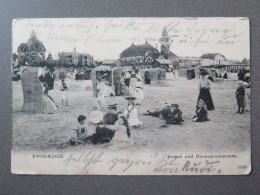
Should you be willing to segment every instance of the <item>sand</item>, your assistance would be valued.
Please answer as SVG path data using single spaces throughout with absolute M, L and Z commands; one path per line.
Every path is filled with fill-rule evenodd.
M 188 152 L 196 151 L 205 152 L 238 152 L 250 150 L 250 111 L 243 114 L 236 114 L 237 108 L 235 94 L 237 86 L 237 81 L 233 80 L 226 80 L 212 84 L 211 93 L 216 110 L 209 112 L 210 121 L 201 123 L 192 122 L 191 120 L 195 113 L 195 108 L 198 95 L 198 79 L 189 80 L 182 78 L 171 78 L 171 80 L 164 81 L 161 88 L 156 84 L 144 87 L 145 99 L 142 104 L 138 109 L 139 118 L 144 126 L 140 129 L 131 131 L 135 143 L 127 149 L 142 150 Z M 88 116 L 92 109 L 93 105 L 97 105 L 97 99 L 93 97 L 92 87 L 91 81 L 77 81 L 70 79 L 66 79 L 69 85 L 68 96 L 69 106 L 61 106 L 61 100 L 60 81 L 55 81 L 55 88 L 49 93 L 54 99 L 59 107 L 55 114 L 39 114 L 33 115 L 21 113 L 21 109 L 23 102 L 23 95 L 21 81 L 13 82 L 13 150 L 18 151 L 51 151 L 82 151 L 95 148 L 111 150 L 110 144 L 98 145 L 87 145 L 69 146 L 68 141 L 73 133 L 73 129 L 77 127 L 77 117 L 81 114 Z M 183 113 L 184 124 L 182 126 L 174 125 L 164 128 L 159 127 L 165 122 L 163 120 L 153 117 L 143 115 L 148 109 L 152 111 L 161 109 L 164 105 L 164 102 L 169 102 L 178 103 Z M 123 96 L 106 98 L 108 103 L 114 101 L 118 103 L 118 110 L 123 110 L 127 102 Z M 89 126 L 91 132 L 95 132 L 95 126 Z

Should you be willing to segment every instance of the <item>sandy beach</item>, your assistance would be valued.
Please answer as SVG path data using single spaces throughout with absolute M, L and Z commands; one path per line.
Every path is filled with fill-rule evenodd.
M 165 151 L 179 152 L 186 151 L 214 152 L 245 151 L 250 150 L 250 112 L 245 112 L 245 114 L 236 114 L 237 108 L 235 94 L 237 84 L 237 80 L 225 80 L 222 82 L 212 83 L 211 93 L 215 107 L 215 111 L 209 111 L 209 117 L 210 121 L 201 123 L 196 123 L 191 120 L 195 113 L 195 108 L 198 95 L 198 79 L 189 80 L 182 78 L 163 81 L 163 87 L 159 87 L 155 84 L 152 86 L 145 85 L 144 89 L 145 99 L 142 104 L 138 109 L 139 118 L 143 124 L 142 128 L 131 131 L 135 143 L 126 149 L 140 150 Z M 23 104 L 23 95 L 21 81 L 13 82 L 13 150 L 16 151 L 68 151 L 72 150 L 82 151 L 95 148 L 111 150 L 110 144 L 100 145 L 87 145 L 69 146 L 68 141 L 72 135 L 73 129 L 77 127 L 77 117 L 81 114 L 88 116 L 92 109 L 93 105 L 97 105 L 97 99 L 93 97 L 93 93 L 91 89 L 91 81 L 77 81 L 70 79 L 66 79 L 69 85 L 68 96 L 69 106 L 61 106 L 61 100 L 60 81 L 55 81 L 55 88 L 49 93 L 54 99 L 59 107 L 55 114 L 40 114 L 32 115 L 23 113 L 20 111 Z M 169 102 L 178 103 L 183 113 L 184 124 L 182 126 L 176 125 L 171 125 L 166 128 L 159 127 L 164 124 L 164 121 L 158 118 L 142 115 L 148 110 L 152 111 L 161 109 L 164 105 L 164 102 Z M 127 103 L 123 96 L 105 98 L 108 103 L 113 101 L 118 103 L 118 111 L 123 110 Z M 91 132 L 95 132 L 95 126 L 89 126 Z

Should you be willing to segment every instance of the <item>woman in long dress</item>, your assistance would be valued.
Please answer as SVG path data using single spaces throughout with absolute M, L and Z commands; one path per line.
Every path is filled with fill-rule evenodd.
M 105 96 L 107 95 L 106 85 L 104 81 L 100 80 L 102 81 L 98 82 L 97 88 L 98 98 L 99 107 L 101 108 L 105 108 L 106 106 Z
M 210 90 L 211 85 L 210 81 L 206 78 L 207 73 L 206 72 L 202 72 L 200 73 L 201 77 L 201 78 L 199 82 L 199 86 L 200 94 L 199 92 L 198 102 L 201 98 L 203 100 L 206 105 L 207 110 L 213 110 L 215 109 L 214 106 L 211 95 Z
M 54 101 L 52 97 L 48 95 L 48 87 L 47 83 L 44 83 L 43 90 L 44 88 L 43 95 L 43 108 L 42 112 L 45 114 L 50 114 L 54 113 L 57 109 L 57 108 Z
M 143 88 L 143 84 L 141 80 L 141 78 L 138 74 L 136 77 L 137 78 L 137 82 L 135 84 L 136 91 L 135 95 L 136 99 L 136 105 L 141 105 L 142 101 L 144 98 Z

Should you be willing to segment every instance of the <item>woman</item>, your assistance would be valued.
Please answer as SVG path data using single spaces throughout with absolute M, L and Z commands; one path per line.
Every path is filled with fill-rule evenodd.
M 135 77 L 137 78 L 137 82 L 135 84 L 136 91 L 135 95 L 136 101 L 136 105 L 141 105 L 142 101 L 144 98 L 143 88 L 143 84 L 141 80 L 142 80 L 140 76 L 138 75 Z
M 204 100 L 200 100 L 197 102 L 196 111 L 196 116 L 193 117 L 192 121 L 195 122 L 202 122 L 210 120 L 208 119 L 208 115 L 205 104 L 203 101 Z
M 41 111 L 45 114 L 50 114 L 54 113 L 57 109 L 57 108 L 54 101 L 52 97 L 48 95 L 48 84 L 45 82 L 43 86 L 43 111 Z
M 206 77 L 207 74 L 209 74 L 205 71 L 201 71 L 200 73 L 201 77 L 199 84 L 199 88 L 200 92 L 199 94 L 198 101 L 201 99 L 205 102 L 207 110 L 213 110 L 215 109 L 214 106 L 210 92 L 211 83 L 210 82 Z
M 115 134 L 110 143 L 116 144 L 129 143 L 132 141 L 129 127 L 128 128 L 127 120 L 123 117 L 125 116 L 119 116 L 119 118 L 117 122 L 115 124 Z
M 106 97 L 107 92 L 106 85 L 103 79 L 102 80 L 98 82 L 97 86 L 98 100 L 99 107 L 104 109 L 106 106 L 105 95 Z

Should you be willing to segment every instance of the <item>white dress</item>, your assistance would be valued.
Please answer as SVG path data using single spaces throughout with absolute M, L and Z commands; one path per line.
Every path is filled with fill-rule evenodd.
M 135 97 L 138 99 L 139 99 L 143 100 L 144 98 L 143 87 L 143 83 L 141 81 L 137 81 L 139 82 L 135 83 L 136 91 Z
M 131 127 L 141 125 L 143 124 L 139 121 L 137 112 L 137 108 L 133 105 L 129 105 L 125 108 L 124 113 L 125 117 L 126 117 L 128 122 L 128 126 Z
M 107 93 L 106 87 L 105 83 L 101 82 L 102 83 L 99 83 L 97 87 L 98 93 L 98 101 L 100 101 L 101 106 L 105 107 L 106 106 L 105 97 Z
M 251 99 L 250 94 L 250 88 L 245 88 L 245 97 L 244 101 L 245 109 L 246 110 L 250 111 L 250 97 Z

